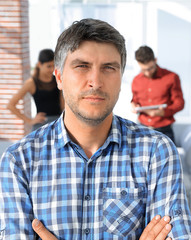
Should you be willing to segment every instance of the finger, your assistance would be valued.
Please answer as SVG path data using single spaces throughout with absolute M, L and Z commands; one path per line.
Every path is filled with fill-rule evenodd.
M 46 116 L 46 113 L 42 112 L 40 112 L 36 115 L 42 116 Z
M 170 224 L 166 224 L 165 226 L 155 239 L 156 240 L 166 239 L 167 235 L 168 235 L 172 228 L 172 227 Z M 167 238 L 167 240 L 170 240 L 172 238 Z
M 155 225 L 155 227 L 151 230 L 154 231 L 156 234 L 157 236 L 165 227 L 170 221 L 170 217 L 168 216 L 164 216 L 159 222 L 159 223 Z
M 147 239 L 146 238 L 148 234 L 153 228 L 158 222 L 159 224 L 160 219 L 161 219 L 160 215 L 156 215 L 146 227 L 143 232 L 140 239 L 141 240 Z
M 57 238 L 47 230 L 44 226 L 38 219 L 34 219 L 32 223 L 33 230 L 39 235 L 42 240 L 57 240 Z
M 48 119 L 46 117 L 42 117 L 38 119 L 40 120 L 39 121 L 42 123 L 46 121 Z
M 154 227 L 148 232 L 147 240 L 151 240 L 155 239 L 156 240 L 160 240 L 165 239 L 168 234 L 169 233 L 171 229 L 171 225 L 167 223 L 171 222 L 170 221 L 170 217 L 168 216 L 163 217 L 156 225 L 155 223 Z M 158 237 L 159 236 L 161 237 Z
M 47 120 L 46 116 L 38 116 L 35 118 L 37 122 L 42 123 Z

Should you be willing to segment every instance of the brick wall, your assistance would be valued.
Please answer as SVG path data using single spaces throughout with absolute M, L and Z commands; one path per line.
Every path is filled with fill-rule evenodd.
M 7 103 L 12 96 L 23 85 L 23 81 L 30 77 L 30 72 L 29 49 L 29 31 L 28 0 L 0 0 L 0 140 L 9 140 L 14 141 L 19 139 L 29 132 L 31 130 L 26 126 L 24 125 L 23 121 L 19 119 L 8 110 L 6 108 Z M 20 101 L 18 107 L 23 111 L 30 116 L 31 112 L 30 100 L 30 96 L 26 96 L 25 99 Z

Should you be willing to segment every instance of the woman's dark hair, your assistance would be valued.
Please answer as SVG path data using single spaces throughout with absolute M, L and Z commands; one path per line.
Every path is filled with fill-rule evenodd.
M 54 61 L 54 52 L 50 49 L 44 49 L 39 52 L 38 61 L 39 62 L 42 64 L 45 64 L 43 63 Z M 34 69 L 34 72 L 32 76 L 33 78 L 38 79 L 39 75 L 39 68 L 37 64 Z
M 41 50 L 39 54 L 38 61 L 43 64 L 43 63 L 53 61 L 54 59 L 54 52 L 50 49 L 45 49 Z

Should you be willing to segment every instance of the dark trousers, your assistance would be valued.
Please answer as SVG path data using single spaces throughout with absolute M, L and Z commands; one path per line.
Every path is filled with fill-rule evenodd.
M 169 125 L 167 126 L 158 128 L 154 128 L 154 130 L 158 131 L 166 135 L 174 142 L 174 135 L 173 130 L 171 125 Z

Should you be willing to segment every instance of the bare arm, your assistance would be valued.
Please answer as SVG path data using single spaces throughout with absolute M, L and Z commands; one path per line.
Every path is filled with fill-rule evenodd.
M 30 125 L 37 124 L 35 123 L 40 123 L 45 121 L 45 117 L 44 113 L 39 113 L 34 117 L 36 118 L 32 119 L 23 114 L 16 106 L 18 104 L 19 100 L 23 99 L 26 94 L 28 93 L 33 94 L 35 91 L 35 85 L 32 79 L 33 78 L 29 78 L 29 79 L 25 81 L 24 85 L 22 87 L 12 98 L 9 102 L 7 106 L 7 110 L 8 109 L 19 118 L 23 120 L 26 123 Z
M 170 220 L 171 219 L 167 216 L 166 216 L 161 219 L 162 218 L 158 215 L 157 214 L 147 226 L 144 230 L 139 240 L 171 240 L 171 238 L 166 238 L 171 229 L 171 225 L 169 224 Z M 35 219 L 34 219 L 32 223 L 33 230 L 39 235 L 42 240 L 57 240 L 57 238 L 47 230 L 44 226 L 39 220 Z

